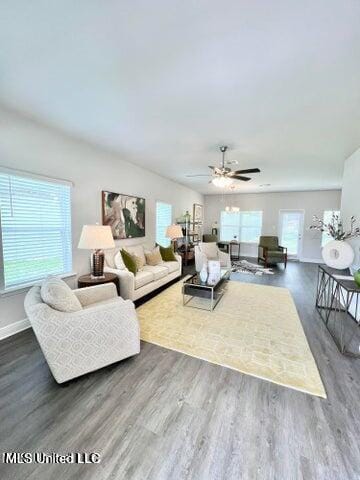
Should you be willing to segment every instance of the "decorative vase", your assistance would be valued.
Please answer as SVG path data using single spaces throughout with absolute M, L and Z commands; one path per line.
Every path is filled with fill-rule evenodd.
M 208 276 L 207 266 L 205 262 L 204 261 L 202 268 L 200 272 L 200 279 L 202 283 L 206 283 Z
M 360 287 L 360 269 L 358 269 L 354 274 L 354 280 L 356 284 Z
M 349 243 L 342 241 L 337 240 L 333 240 L 328 243 L 323 247 L 322 252 L 322 256 L 324 261 L 329 267 L 337 269 L 345 269 L 351 266 L 354 260 L 354 253 L 353 249 Z

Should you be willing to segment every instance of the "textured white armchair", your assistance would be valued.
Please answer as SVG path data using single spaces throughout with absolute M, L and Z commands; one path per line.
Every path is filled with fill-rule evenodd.
M 54 309 L 42 300 L 41 291 L 41 286 L 36 286 L 30 289 L 25 299 L 25 309 L 36 336 L 52 373 L 57 382 L 61 383 L 134 355 L 140 353 L 140 341 L 139 326 L 134 305 L 130 300 L 125 300 L 117 296 L 116 286 L 110 283 L 70 291 L 75 294 L 80 303 L 77 311 L 65 312 Z
M 208 242 L 200 242 L 198 246 L 195 246 L 195 261 L 196 271 L 201 271 L 204 261 L 213 260 L 219 260 L 222 268 L 227 268 L 231 269 L 231 263 L 230 254 L 223 252 L 218 248 L 215 242 L 206 243 Z

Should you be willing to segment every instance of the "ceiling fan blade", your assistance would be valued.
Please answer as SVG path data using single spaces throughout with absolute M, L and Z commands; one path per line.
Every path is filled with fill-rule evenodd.
M 230 178 L 235 179 L 241 180 L 244 181 L 250 181 L 251 179 L 251 178 L 238 175 L 231 175 Z
M 209 177 L 213 175 L 210 174 L 192 174 L 188 175 L 184 175 L 187 177 Z
M 261 173 L 259 168 L 251 168 L 253 169 L 249 169 L 237 170 L 232 172 L 233 175 L 240 174 Z

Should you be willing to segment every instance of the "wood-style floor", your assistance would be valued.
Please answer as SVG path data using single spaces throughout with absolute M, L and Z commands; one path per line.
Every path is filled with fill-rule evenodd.
M 285 272 L 280 268 L 274 276 L 256 277 L 234 273 L 233 279 L 287 287 L 291 290 L 329 398 L 324 400 L 264 381 L 169 350 L 143 342 L 140 355 L 71 382 L 66 386 L 58 386 L 52 378 L 33 333 L 29 330 L 0 342 L 0 451 L 97 452 L 101 454 L 101 464 L 94 465 L 0 465 L 0 478 L 44 480 L 82 479 L 171 480 L 189 479 L 260 480 L 340 480 L 360 478 L 360 361 L 341 356 L 314 309 L 317 265 L 290 263 Z

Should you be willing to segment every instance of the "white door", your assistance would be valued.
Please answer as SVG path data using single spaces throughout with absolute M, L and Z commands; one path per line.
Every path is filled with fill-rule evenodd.
M 280 210 L 280 219 L 279 232 L 280 230 L 279 241 L 281 246 L 287 247 L 288 256 L 292 258 L 299 259 L 301 255 L 302 249 L 302 243 L 304 219 L 304 211 L 300 210 Z

